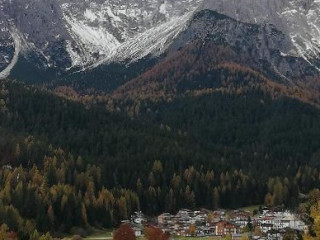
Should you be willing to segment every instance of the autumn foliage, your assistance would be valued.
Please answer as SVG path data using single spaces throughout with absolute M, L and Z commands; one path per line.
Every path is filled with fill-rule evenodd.
M 168 234 L 163 232 L 161 229 L 154 227 L 146 227 L 145 231 L 145 235 L 146 239 L 151 240 L 167 240 L 169 239 L 169 235 Z
M 129 224 L 122 224 L 118 230 L 114 233 L 113 239 L 116 240 L 135 240 L 136 238 L 133 230 Z

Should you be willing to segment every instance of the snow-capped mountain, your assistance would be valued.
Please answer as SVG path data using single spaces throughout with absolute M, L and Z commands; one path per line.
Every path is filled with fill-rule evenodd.
M 286 43 L 274 45 L 266 43 L 264 47 L 259 47 L 260 51 L 257 57 L 265 56 L 272 50 L 280 51 L 282 56 L 286 56 L 302 58 L 308 65 L 319 70 L 320 64 L 320 0 L 314 0 L 48 0 L 44 1 L 36 0 L 0 0 L 0 69 L 2 78 L 8 75 L 20 56 L 24 58 L 41 68 L 52 68 L 62 72 L 69 70 L 82 70 L 91 69 L 103 64 L 114 62 L 122 62 L 126 63 L 139 60 L 147 56 L 158 56 L 166 52 L 179 36 L 190 27 L 196 13 L 205 9 L 210 9 L 226 15 L 238 21 L 262 26 L 282 32 L 281 39 L 276 40 L 272 36 L 268 37 L 263 35 L 275 33 L 266 31 L 256 36 L 257 40 L 251 40 L 251 42 L 259 42 L 259 38 L 272 39 L 279 43 Z M 233 42 L 232 37 L 238 29 L 224 29 L 228 26 L 219 26 L 217 32 L 222 31 L 227 34 L 226 39 Z M 263 58 L 271 64 L 280 62 L 269 57 Z M 237 38 L 244 38 L 248 36 L 239 34 Z

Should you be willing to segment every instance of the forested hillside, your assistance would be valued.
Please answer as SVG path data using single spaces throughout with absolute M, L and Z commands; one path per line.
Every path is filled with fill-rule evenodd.
M 133 119 L 122 113 L 110 113 L 101 107 L 90 107 L 58 97 L 44 90 L 27 86 L 13 81 L 3 81 L 1 85 L 1 115 L 0 160 L 3 166 L 0 172 L 0 209 L 3 222 L 23 240 L 34 234 L 36 228 L 40 233 L 50 232 L 55 235 L 65 232 L 75 231 L 75 227 L 101 226 L 106 227 L 116 226 L 121 219 L 128 218 L 132 211 L 139 209 L 151 215 L 165 211 L 174 212 L 183 207 L 231 208 L 254 204 L 297 206 L 299 193 L 306 193 L 320 183 L 319 149 L 320 117 L 319 110 L 311 105 L 285 96 L 274 98 L 268 92 L 257 89 L 240 94 L 229 92 L 209 92 L 205 94 L 186 96 L 170 101 L 145 102 L 145 108 L 141 105 L 140 114 Z
M 158 64 L 138 77 L 119 87 L 113 93 L 108 95 L 112 102 L 117 107 L 121 107 L 122 102 L 126 106 L 131 105 L 135 106 L 140 104 L 144 101 L 156 102 L 161 100 L 168 101 L 187 95 L 196 96 L 215 92 L 219 92 L 239 95 L 249 93 L 252 91 L 260 91 L 270 95 L 274 99 L 284 96 L 297 99 L 300 101 L 315 105 L 319 104 L 319 95 L 318 90 L 315 86 L 319 79 L 318 77 L 309 78 L 304 81 L 300 80 L 300 84 L 294 84 L 286 79 L 271 78 L 273 76 L 267 76 L 257 69 L 250 66 L 251 57 L 243 53 L 239 52 L 233 47 L 223 44 L 217 44 L 209 39 L 202 41 L 194 41 L 177 53 L 166 60 Z M 303 81 L 306 85 L 301 85 Z

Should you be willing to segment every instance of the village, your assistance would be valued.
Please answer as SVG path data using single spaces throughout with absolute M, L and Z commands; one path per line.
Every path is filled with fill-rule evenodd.
M 308 232 L 308 227 L 297 214 L 286 210 L 273 210 L 265 208 L 253 212 L 245 210 L 237 210 L 227 211 L 222 209 L 213 211 L 205 209 L 195 210 L 181 209 L 177 214 L 173 215 L 168 213 L 164 213 L 155 218 L 150 218 L 146 216 L 141 212 L 135 212 L 131 217 L 131 219 L 123 222 L 129 223 L 133 229 L 137 237 L 143 236 L 144 232 L 144 226 L 153 226 L 162 229 L 162 231 L 168 233 L 172 238 L 176 237 L 193 238 L 212 237 L 212 239 L 219 239 L 240 240 L 244 239 L 263 240 L 282 240 L 289 231 L 294 236 Z M 293 240 L 297 237 L 292 237 Z

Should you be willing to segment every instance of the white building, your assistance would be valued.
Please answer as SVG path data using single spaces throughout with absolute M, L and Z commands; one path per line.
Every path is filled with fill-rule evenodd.
M 288 211 L 281 212 L 277 212 L 267 211 L 265 210 L 262 215 L 261 215 L 256 219 L 257 223 L 260 227 L 262 232 L 266 233 L 271 230 L 280 230 L 288 228 L 292 229 L 306 232 L 308 230 L 308 226 L 302 221 L 300 220 L 298 216 Z

